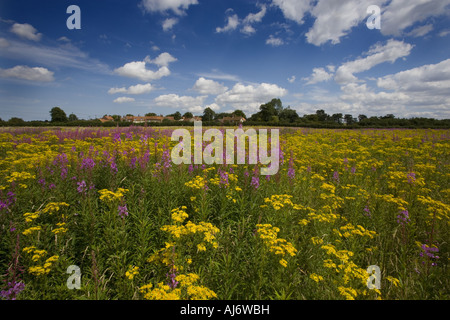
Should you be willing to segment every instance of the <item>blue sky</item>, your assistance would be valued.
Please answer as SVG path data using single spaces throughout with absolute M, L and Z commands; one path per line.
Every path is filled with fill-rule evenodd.
M 297 111 L 300 116 L 323 109 L 330 114 L 340 112 L 344 114 L 376 116 L 392 113 L 399 117 L 416 117 L 450 118 L 450 0 L 261 0 L 257 1 L 215 0 L 140 0 L 66 1 L 44 0 L 36 1 L 2 0 L 0 4 L 0 118 L 20 117 L 26 120 L 47 120 L 51 107 L 60 106 L 67 114 L 74 113 L 80 118 L 93 119 L 108 114 L 126 114 L 143 115 L 148 112 L 166 115 L 178 111 L 201 115 L 206 106 L 220 113 L 240 109 L 248 115 L 257 112 L 260 105 L 276 98 Z M 65 12 L 70 5 L 77 5 L 81 11 L 81 29 L 67 29 L 66 22 L 71 15 Z M 370 5 L 377 5 L 381 10 L 380 21 L 381 29 L 370 29 L 365 25 L 371 14 L 366 11 Z

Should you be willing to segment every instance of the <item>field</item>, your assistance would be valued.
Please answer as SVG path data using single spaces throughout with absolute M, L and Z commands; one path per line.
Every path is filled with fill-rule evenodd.
M 172 128 L 129 127 L 125 128 L 34 129 L 30 128 L 3 129 L 0 133 L 0 288 L 3 299 L 262 299 L 449 299 L 450 147 L 450 130 L 341 130 L 280 128 L 280 168 L 276 176 L 259 175 L 260 165 L 173 165 L 170 157 Z M 369 277 L 368 266 L 377 266 L 380 273 Z

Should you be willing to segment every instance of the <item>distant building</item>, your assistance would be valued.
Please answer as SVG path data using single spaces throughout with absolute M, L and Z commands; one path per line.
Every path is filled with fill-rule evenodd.
M 108 115 L 107 115 L 103 116 L 103 117 L 99 119 L 102 123 L 114 121 L 114 118 Z
M 193 118 L 189 118 L 181 117 L 183 118 L 179 121 L 193 122 L 194 121 L 202 121 L 202 117 L 198 116 L 194 116 Z
M 160 115 L 162 116 L 127 116 L 121 119 L 123 120 L 123 121 L 135 123 L 161 123 L 165 120 L 174 121 L 174 117 L 168 116 L 167 117 Z
M 243 117 L 239 116 L 233 116 L 231 117 L 222 117 L 224 118 L 217 120 L 220 122 L 224 124 L 227 123 L 231 123 L 236 125 L 241 124 L 247 120 Z

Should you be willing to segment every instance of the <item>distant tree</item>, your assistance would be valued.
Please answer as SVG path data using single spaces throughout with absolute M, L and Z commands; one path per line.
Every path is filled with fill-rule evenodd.
M 53 107 L 50 112 L 51 118 L 51 122 L 66 122 L 68 121 L 66 113 L 60 108 L 58 107 Z
M 356 119 L 350 114 L 345 114 L 344 117 L 344 119 L 347 125 L 351 125 L 356 122 Z
M 75 121 L 79 120 L 77 116 L 73 113 L 71 113 L 68 118 L 68 121 Z
M 191 112 L 187 112 L 182 116 L 186 119 L 190 119 L 193 118 L 193 114 Z
M 145 114 L 146 117 L 157 116 L 157 114 L 152 112 L 148 113 Z
M 242 117 L 246 119 L 247 119 L 246 115 L 245 114 L 242 110 L 236 109 L 238 110 L 234 110 L 232 113 L 232 115 L 236 116 L 237 117 Z
M 180 120 L 182 117 L 181 113 L 178 111 L 175 112 L 175 113 L 167 115 L 169 117 L 174 117 L 174 120 Z
M 260 116 L 262 120 L 267 122 L 271 120 L 273 116 L 278 116 L 278 114 L 282 109 L 282 104 L 280 99 L 272 99 L 271 101 L 267 103 L 260 106 Z
M 205 121 L 210 121 L 214 120 L 215 116 L 215 112 L 210 108 L 209 107 L 205 108 L 203 113 L 202 120 Z
M 361 122 L 368 118 L 367 116 L 363 114 L 359 114 L 358 117 L 358 122 Z
M 7 122 L 7 125 L 14 126 L 23 126 L 27 123 L 21 118 L 15 117 L 10 118 Z
M 111 117 L 113 118 L 115 122 L 120 122 L 122 117 L 119 115 L 112 115 Z
M 227 113 L 221 112 L 223 113 L 216 113 L 215 118 L 215 120 L 221 119 L 225 117 L 231 117 L 232 115 L 231 113 Z
M 280 112 L 279 117 L 280 121 L 287 121 L 292 123 L 293 122 L 297 121 L 299 117 L 296 111 L 292 109 L 289 107 L 287 107 Z
M 129 116 L 134 117 L 134 115 L 132 114 L 126 114 L 127 118 Z
M 317 121 L 324 122 L 328 120 L 329 119 L 329 115 L 322 109 L 318 109 L 320 110 L 316 110 Z
M 333 121 L 339 124 L 340 124 L 342 123 L 342 119 L 343 117 L 342 113 L 336 113 L 332 115 L 331 118 Z

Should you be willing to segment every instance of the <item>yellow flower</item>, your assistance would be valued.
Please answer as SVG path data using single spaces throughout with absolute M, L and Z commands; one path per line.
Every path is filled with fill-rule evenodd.
M 325 279 L 321 276 L 314 273 L 313 272 L 310 276 L 310 278 L 316 282 L 324 281 L 322 280 Z
M 132 280 L 135 276 L 139 274 L 139 267 L 133 266 L 129 266 L 128 270 L 126 271 L 125 276 L 130 280 Z

